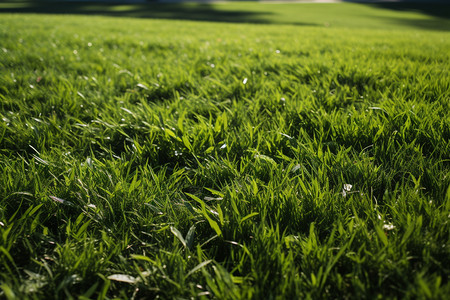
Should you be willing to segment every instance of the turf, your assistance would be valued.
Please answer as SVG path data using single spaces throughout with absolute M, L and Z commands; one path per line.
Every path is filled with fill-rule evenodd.
M 238 22 L 213 22 L 196 16 L 195 21 L 180 17 L 186 6 L 172 6 L 173 15 L 158 19 L 128 18 L 134 15 L 107 16 L 61 15 L 35 9 L 34 14 L 8 13 L 23 3 L 0 4 L 0 256 L 1 298 L 76 299 L 216 298 L 221 299 L 332 299 L 445 298 L 450 292 L 450 122 L 449 37 L 448 17 L 423 10 L 408 11 L 383 7 L 351 4 L 260 5 L 253 3 L 209 5 L 216 11 L 272 11 L 269 21 L 261 22 L 244 18 Z M 151 11 L 153 6 L 137 6 Z

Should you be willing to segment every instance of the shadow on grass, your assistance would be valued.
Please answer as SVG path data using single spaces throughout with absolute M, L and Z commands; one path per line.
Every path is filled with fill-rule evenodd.
M 446 19 L 450 19 L 450 5 L 443 2 L 438 2 L 420 3 L 404 1 L 400 1 L 395 3 L 390 3 L 382 2 L 378 3 L 370 4 L 371 5 L 378 8 L 387 9 L 398 11 L 407 11 L 418 12 L 427 15 L 440 18 Z
M 377 8 L 387 9 L 394 10 L 400 12 L 417 12 L 429 16 L 429 19 L 420 19 L 398 18 L 393 18 L 393 21 L 397 23 L 420 28 L 432 30 L 437 30 L 450 31 L 450 5 L 442 3 L 435 2 L 425 3 L 415 3 L 413 2 L 409 3 L 405 1 L 401 1 L 397 3 L 376 3 L 371 5 Z
M 393 10 L 400 11 L 413 11 L 417 12 L 431 16 L 443 18 L 450 18 L 450 6 L 448 0 L 395 0 L 395 2 L 381 2 L 377 0 L 341 0 L 344 2 L 356 3 L 374 6 L 374 7 Z
M 429 30 L 450 31 L 450 4 L 445 0 L 432 0 L 428 1 L 424 0 L 396 0 L 396 2 L 381 2 L 366 0 L 342 0 L 345 2 L 351 2 L 369 6 L 380 9 L 392 10 L 398 12 L 416 12 L 429 17 L 428 19 L 395 18 L 387 17 L 386 21 L 392 21 L 399 24 L 411 27 L 416 27 Z
M 41 1 L 31 1 L 27 2 L 13 2 L 4 4 L 0 4 L 0 13 L 25 13 L 48 14 L 66 14 L 97 15 L 121 17 L 164 19 L 171 19 L 201 21 L 237 23 L 246 23 L 267 24 L 274 23 L 269 19 L 273 12 L 262 12 L 231 10 L 220 10 L 213 6 L 207 3 L 176 3 L 172 4 L 162 3 L 142 3 L 137 4 L 115 3 L 63 2 Z M 315 26 L 318 24 L 313 23 L 291 22 L 275 22 L 278 24 L 285 24 Z

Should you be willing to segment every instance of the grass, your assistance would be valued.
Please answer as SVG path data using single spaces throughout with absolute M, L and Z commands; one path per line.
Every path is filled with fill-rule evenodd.
M 373 6 L 343 4 L 335 5 L 285 5 L 273 6 L 273 22 L 258 24 L 141 19 L 73 15 L 15 14 L 3 12 L 0 19 L 0 209 L 0 255 L 1 297 L 11 299 L 118 299 L 173 298 L 266 299 L 391 298 L 444 299 L 450 292 L 450 221 L 450 100 L 448 19 L 421 12 L 401 12 Z M 214 6 L 224 10 L 237 7 L 258 11 L 268 6 L 246 3 Z M 440 28 L 412 25 L 409 19 L 419 19 L 441 24 Z M 333 14 L 337 10 L 363 15 L 365 21 Z M 298 20 L 297 25 L 282 24 L 282 12 Z M 396 26 L 378 17 L 385 15 L 398 21 Z
M 19 13 L 62 14 L 101 15 L 123 17 L 188 20 L 222 22 L 269 24 L 285 24 L 315 26 L 380 29 L 395 28 L 400 29 L 413 27 L 444 31 L 448 31 L 450 27 L 450 6 L 436 3 L 382 3 L 359 5 L 361 4 L 308 4 L 286 3 L 281 5 L 270 3 L 239 2 L 198 4 L 194 3 L 162 4 L 131 4 L 79 2 L 57 2 L 51 0 L 47 2 L 39 1 L 19 1 L 7 3 L 0 3 L 0 12 Z

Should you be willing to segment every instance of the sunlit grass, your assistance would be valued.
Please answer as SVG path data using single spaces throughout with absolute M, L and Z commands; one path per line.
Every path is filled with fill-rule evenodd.
M 383 25 L 382 21 L 370 27 L 266 25 L 98 17 L 2 14 L 0 21 L 0 266 L 2 297 L 35 298 L 188 298 L 253 299 L 342 298 L 443 298 L 449 294 L 450 128 L 449 33 L 441 31 Z

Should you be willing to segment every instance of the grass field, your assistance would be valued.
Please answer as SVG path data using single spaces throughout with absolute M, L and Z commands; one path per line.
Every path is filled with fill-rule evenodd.
M 53 10 L 30 3 L 0 3 L 0 299 L 186 299 L 190 298 L 251 299 L 443 299 L 450 294 L 450 34 L 448 6 L 397 6 L 342 4 L 268 4 L 246 3 L 203 5 L 75 5 L 64 15 L 64 6 L 53 6 Z

